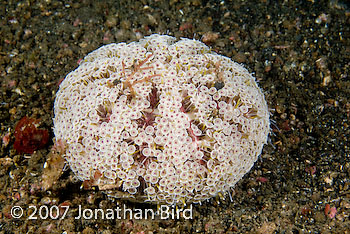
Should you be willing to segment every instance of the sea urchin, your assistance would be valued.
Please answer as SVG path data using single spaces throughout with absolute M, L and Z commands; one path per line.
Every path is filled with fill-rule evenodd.
M 199 202 L 227 191 L 250 170 L 266 143 L 269 130 L 269 114 L 266 102 L 252 75 L 243 67 L 226 57 L 214 53 L 204 44 L 195 40 L 185 39 L 177 40 L 173 37 L 154 34 L 137 42 L 106 45 L 88 54 L 82 61 L 77 69 L 68 74 L 60 86 L 54 105 L 54 126 L 55 140 L 64 142 L 66 146 L 64 156 L 76 176 L 88 184 L 111 189 L 117 197 L 143 202 L 165 203 L 169 204 Z

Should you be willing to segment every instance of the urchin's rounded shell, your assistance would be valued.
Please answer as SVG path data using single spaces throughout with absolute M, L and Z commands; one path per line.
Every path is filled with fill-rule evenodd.
M 252 76 L 245 68 L 226 57 L 214 53 L 204 44 L 196 40 L 182 39 L 178 41 L 172 37 L 164 35 L 152 35 L 137 42 L 129 43 L 109 44 L 98 49 L 86 56 L 77 69 L 68 74 L 60 86 L 55 102 L 54 132 L 56 141 L 63 141 L 66 145 L 65 157 L 72 170 L 79 179 L 104 188 L 113 188 L 116 196 L 139 201 L 148 201 L 159 203 L 198 202 L 228 191 L 232 187 L 250 170 L 266 143 L 269 130 L 269 112 L 263 95 Z

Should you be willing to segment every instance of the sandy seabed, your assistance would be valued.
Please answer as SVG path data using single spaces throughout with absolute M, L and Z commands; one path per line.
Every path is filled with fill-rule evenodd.
M 236 233 L 350 233 L 350 151 L 349 147 L 350 91 L 349 73 L 350 67 L 350 6 L 344 1 L 287 1 L 280 3 L 265 1 L 136 1 L 87 1 L 65 2 L 49 1 L 5 1 L 0 6 L 0 73 L 1 77 L 0 108 L 1 127 L 0 170 L 0 233 Z M 25 116 L 41 120 L 40 128 L 48 130 L 52 140 L 53 103 L 59 82 L 71 71 L 77 67 L 80 59 L 100 46 L 114 42 L 130 42 L 154 33 L 167 34 L 177 37 L 187 37 L 202 40 L 215 51 L 245 65 L 255 76 L 264 92 L 271 112 L 272 128 L 269 144 L 265 146 L 262 155 L 250 172 L 238 183 L 231 194 L 233 201 L 226 195 L 191 206 L 191 219 L 186 219 L 183 211 L 176 216 L 177 209 L 168 219 L 155 218 L 109 219 L 99 217 L 99 213 L 121 208 L 145 211 L 150 209 L 156 212 L 159 206 L 135 203 L 109 198 L 105 193 L 94 189 L 84 190 L 80 181 L 75 180 L 70 170 L 64 171 L 49 190 L 43 191 L 41 182 L 43 168 L 53 144 L 51 140 L 45 147 L 30 154 L 17 153 L 14 148 L 16 123 Z M 85 218 L 77 218 L 80 209 L 87 210 Z M 90 209 L 97 218 L 90 218 Z

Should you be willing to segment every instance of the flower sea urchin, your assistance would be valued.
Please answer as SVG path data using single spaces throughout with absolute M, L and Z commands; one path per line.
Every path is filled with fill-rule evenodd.
M 72 170 L 79 179 L 103 187 L 113 188 L 116 196 L 138 201 L 174 204 L 180 202 L 199 202 L 227 191 L 250 170 L 266 143 L 269 130 L 269 114 L 266 102 L 254 79 L 245 68 L 226 57 L 214 53 L 204 44 L 196 40 L 182 39 L 177 41 L 174 37 L 154 34 L 137 42 L 106 45 L 88 54 L 82 61 L 77 69 L 68 74 L 60 86 L 54 105 L 54 127 L 55 139 L 65 142 L 66 147 L 64 155 Z

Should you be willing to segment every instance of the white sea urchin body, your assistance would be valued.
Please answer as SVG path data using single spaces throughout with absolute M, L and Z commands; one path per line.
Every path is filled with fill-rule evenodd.
M 56 141 L 61 140 L 67 145 L 64 155 L 75 175 L 81 180 L 90 181 L 97 186 L 110 185 L 119 197 L 141 201 L 174 204 L 181 202 L 199 202 L 227 191 L 237 183 L 250 169 L 261 153 L 269 132 L 269 114 L 266 102 L 252 75 L 243 67 L 226 57 L 214 53 L 204 44 L 196 40 L 182 39 L 177 41 L 174 37 L 154 34 L 137 42 L 106 45 L 92 52 L 84 58 L 77 69 L 68 74 L 60 86 L 54 105 L 54 132 Z

